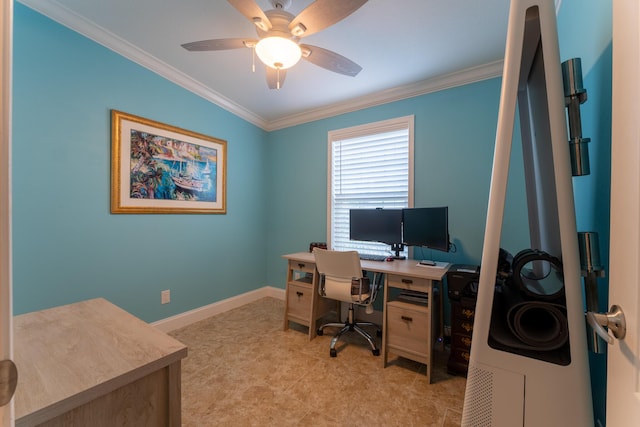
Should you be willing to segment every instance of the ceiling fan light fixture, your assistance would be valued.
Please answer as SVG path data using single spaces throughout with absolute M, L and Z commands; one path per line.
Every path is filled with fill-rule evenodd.
M 299 45 L 290 39 L 278 36 L 262 38 L 255 46 L 255 51 L 261 61 L 266 65 L 275 69 L 287 69 L 293 66 L 300 60 L 302 53 Z

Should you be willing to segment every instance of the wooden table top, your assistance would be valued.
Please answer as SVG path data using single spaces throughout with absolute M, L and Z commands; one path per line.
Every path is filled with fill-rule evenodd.
M 152 373 L 186 357 L 187 347 L 170 336 L 103 299 L 99 298 L 21 315 L 14 317 L 14 360 L 18 368 L 18 384 L 15 396 L 16 420 L 47 420 Z
M 406 260 L 395 260 L 390 262 L 382 261 L 361 260 L 361 265 L 363 270 L 388 274 L 395 274 L 407 277 L 423 278 L 440 281 L 447 272 L 451 264 L 447 263 L 441 262 L 436 266 L 427 266 L 419 265 L 419 260 L 404 259 Z M 314 254 L 307 251 L 283 255 L 282 257 L 289 260 L 305 262 L 315 262 Z

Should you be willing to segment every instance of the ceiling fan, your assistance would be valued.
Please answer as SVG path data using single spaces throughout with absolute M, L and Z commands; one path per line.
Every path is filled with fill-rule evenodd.
M 285 9 L 291 5 L 291 0 L 269 0 L 275 9 L 264 11 L 253 0 L 227 0 L 231 5 L 255 25 L 258 38 L 233 38 L 202 40 L 180 45 L 188 51 L 212 51 L 245 48 L 251 48 L 266 66 L 268 88 L 273 89 L 280 89 L 286 76 L 286 70 L 294 65 L 302 58 L 318 66 L 334 72 L 354 77 L 363 69 L 358 64 L 335 52 L 309 44 L 300 44 L 300 39 L 320 31 L 340 21 L 350 15 L 367 2 L 367 0 L 316 0 L 295 17 Z

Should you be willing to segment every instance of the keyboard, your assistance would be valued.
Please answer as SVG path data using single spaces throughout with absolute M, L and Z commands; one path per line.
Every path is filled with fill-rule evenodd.
M 382 255 L 364 254 L 359 254 L 359 258 L 362 260 L 373 261 L 385 261 L 387 257 L 387 256 Z

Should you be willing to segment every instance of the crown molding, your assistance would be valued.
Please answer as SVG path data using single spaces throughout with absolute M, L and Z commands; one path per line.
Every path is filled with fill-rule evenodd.
M 309 110 L 268 122 L 267 131 L 272 131 L 355 111 L 439 91 L 477 82 L 501 76 L 503 69 L 503 59 L 491 63 L 428 79 L 414 83 L 383 90 L 373 94 L 353 99 L 326 107 Z
M 373 94 L 326 106 L 304 111 L 275 120 L 268 121 L 220 94 L 182 72 L 142 50 L 123 39 L 70 10 L 55 0 L 17 0 L 22 4 L 77 32 L 103 46 L 142 66 L 193 93 L 211 102 L 266 131 L 272 131 L 384 104 L 501 76 L 503 64 L 502 60 L 410 84 L 383 90 Z
M 69 9 L 55 0 L 18 0 L 24 5 L 77 32 L 111 50 L 142 66 L 195 94 L 209 101 L 255 125 L 264 129 L 268 126 L 266 120 L 211 89 L 180 71 L 128 42 Z

